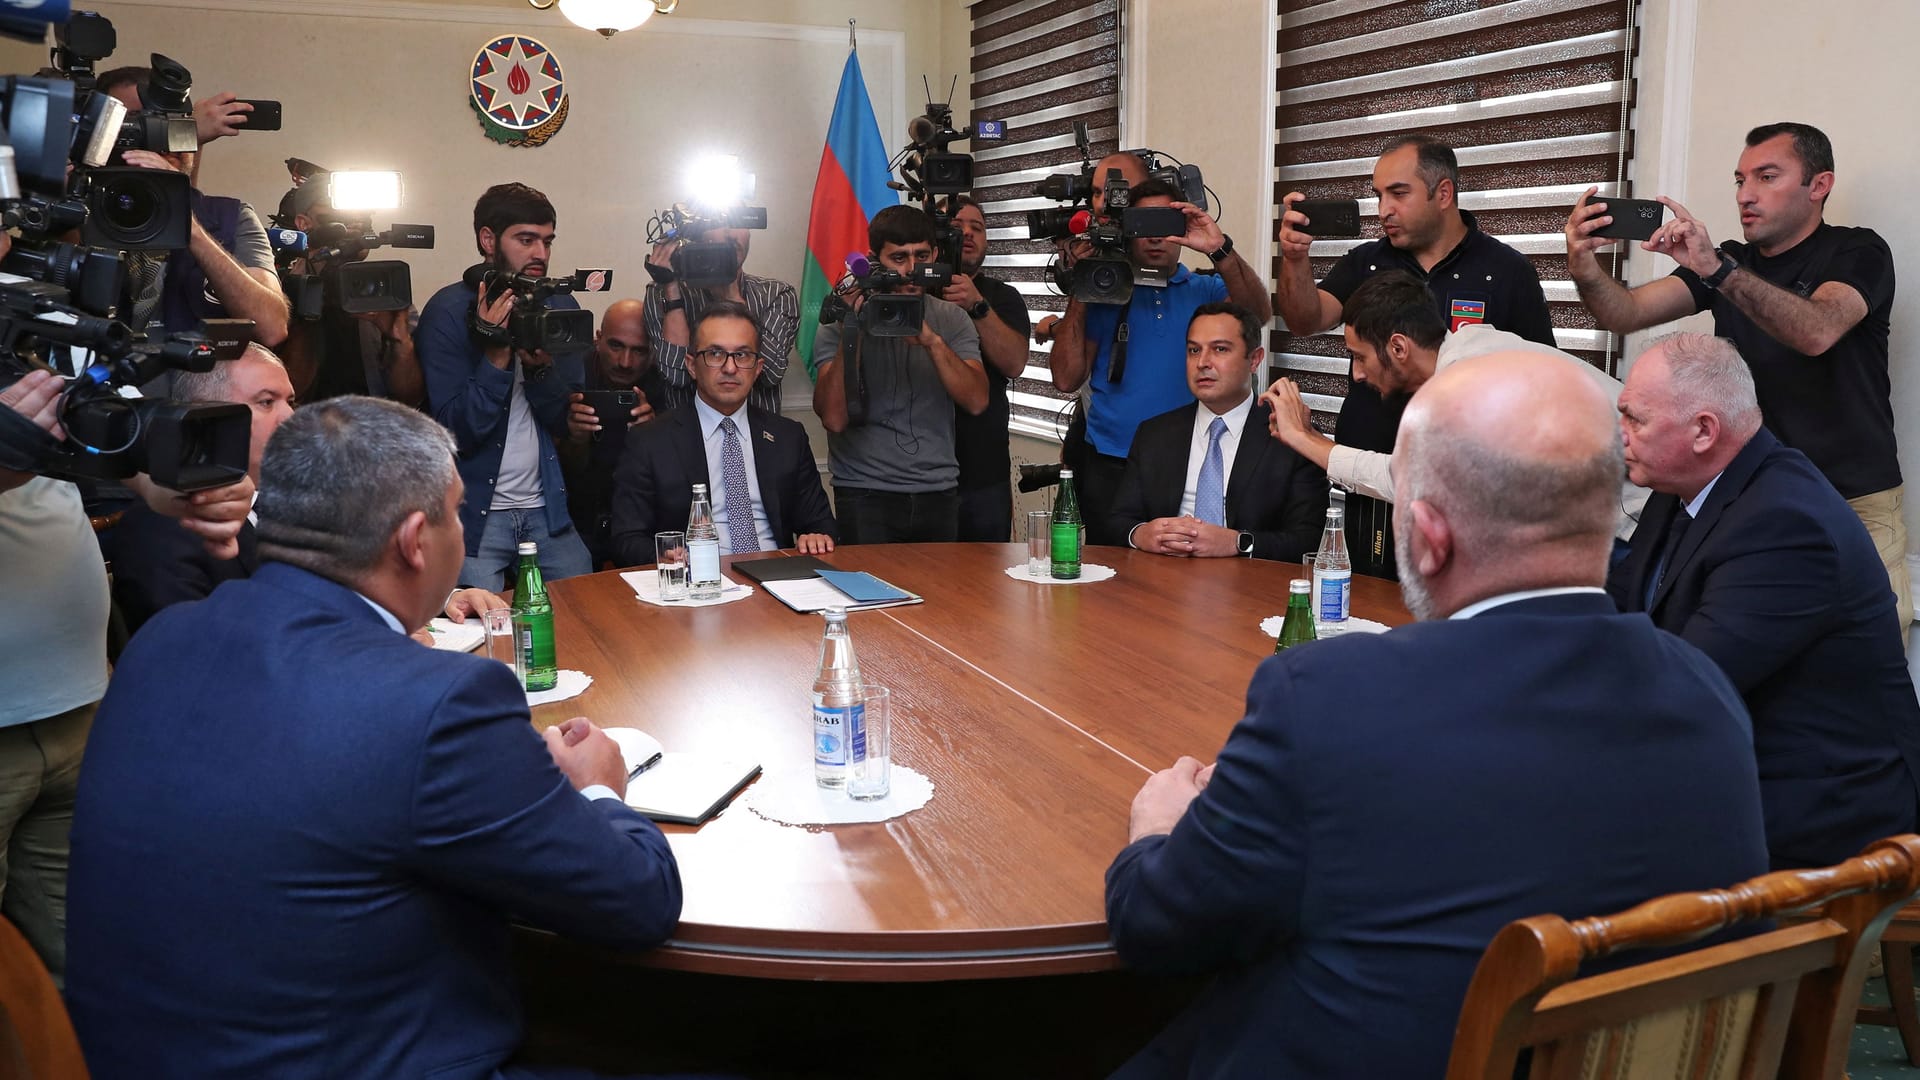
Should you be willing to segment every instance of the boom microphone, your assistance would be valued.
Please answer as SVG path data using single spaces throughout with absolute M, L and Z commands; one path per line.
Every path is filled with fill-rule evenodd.
M 848 254 L 845 265 L 849 273 L 857 279 L 865 279 L 871 273 L 871 265 L 865 254 L 857 252 Z
M 1078 211 L 1071 216 L 1068 223 L 1068 231 L 1075 235 L 1084 234 L 1092 227 L 1094 219 L 1090 211 L 1082 209 Z

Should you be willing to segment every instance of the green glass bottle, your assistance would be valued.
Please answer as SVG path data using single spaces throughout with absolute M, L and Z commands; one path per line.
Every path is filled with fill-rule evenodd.
M 512 611 L 518 652 L 522 659 L 525 689 L 539 691 L 552 689 L 557 683 L 558 669 L 556 665 L 552 609 L 537 560 L 537 546 L 530 541 L 518 544 L 518 569 Z
M 1052 578 L 1060 580 L 1074 580 L 1080 577 L 1084 528 L 1073 482 L 1073 470 L 1063 468 L 1060 473 L 1059 490 L 1054 503 L 1050 537 Z
M 1306 579 L 1295 579 L 1290 582 L 1287 609 L 1274 651 L 1276 654 L 1297 644 L 1316 640 L 1316 636 L 1311 599 L 1311 583 Z

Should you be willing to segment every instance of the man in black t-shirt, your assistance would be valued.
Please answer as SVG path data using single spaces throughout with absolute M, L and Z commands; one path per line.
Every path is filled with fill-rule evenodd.
M 963 194 L 950 200 L 950 212 L 962 242 L 957 272 L 942 298 L 966 310 L 977 329 L 988 386 L 988 405 L 977 417 L 955 406 L 955 449 L 959 465 L 960 541 L 1006 542 L 1010 534 L 1012 502 L 1009 436 L 1010 408 L 1006 387 L 1027 367 L 1030 318 L 1022 297 L 1012 286 L 981 272 L 988 245 L 984 215 L 978 203 Z
M 1450 147 L 1427 136 L 1409 135 L 1390 143 L 1377 161 L 1371 178 L 1384 236 L 1349 250 L 1317 286 L 1312 277 L 1307 216 L 1292 206 L 1306 196 L 1298 191 L 1287 193 L 1280 231 L 1282 270 L 1276 282 L 1278 309 L 1293 335 L 1318 334 L 1340 323 L 1342 307 L 1361 282 L 1382 270 L 1404 269 L 1425 281 L 1450 333 L 1480 322 L 1547 346 L 1555 346 L 1552 323 L 1537 273 L 1528 257 L 1481 231 L 1472 213 L 1460 208 L 1457 158 Z M 1373 388 L 1357 382 L 1349 390 L 1336 423 L 1335 442 L 1365 451 L 1392 452 L 1406 397 L 1383 399 Z M 1395 578 L 1389 505 L 1355 495 L 1347 500 L 1349 545 L 1359 572 Z
M 1752 371 L 1765 426 L 1784 443 L 1806 454 L 1864 521 L 1887 569 L 1903 629 L 1912 621 L 1900 468 L 1897 457 L 1888 367 L 1890 318 L 1895 286 L 1893 261 L 1886 242 L 1870 229 L 1828 225 L 1823 219 L 1824 204 L 1836 181 L 1831 143 L 1820 130 L 1802 123 L 1775 123 L 1750 130 L 1734 178 L 1744 242 L 1715 246 L 1704 224 L 1673 199 L 1661 197 L 1673 214 L 1641 248 L 1671 257 L 1680 265 L 1671 275 L 1628 290 L 1603 272 L 1593 252 L 1613 242 L 1591 234 L 1612 220 L 1591 188 L 1576 205 L 1566 227 L 1570 274 L 1600 327 L 1624 334 L 1710 309 L 1718 336 L 1731 339 Z

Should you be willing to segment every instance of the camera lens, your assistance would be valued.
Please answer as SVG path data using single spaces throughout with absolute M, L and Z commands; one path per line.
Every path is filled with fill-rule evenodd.
M 1092 287 L 1103 292 L 1114 290 L 1120 284 L 1120 274 L 1119 267 L 1115 265 L 1102 263 L 1093 267 L 1090 279 Z
M 142 233 L 151 228 L 158 208 L 158 202 L 152 189 L 138 184 L 116 182 L 106 189 L 98 205 L 112 227 L 130 233 Z

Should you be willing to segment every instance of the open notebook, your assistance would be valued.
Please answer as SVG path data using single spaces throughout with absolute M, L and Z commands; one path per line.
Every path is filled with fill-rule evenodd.
M 709 754 L 664 752 L 658 740 L 634 728 L 606 728 L 606 732 L 620 747 L 630 775 L 625 802 L 657 822 L 699 825 L 719 812 L 762 771 L 759 763 Z
M 759 582 L 768 593 L 796 612 L 809 613 L 833 607 L 855 610 L 922 603 L 924 599 L 864 572 L 839 570 L 812 556 L 761 559 L 734 563 L 732 569 Z

